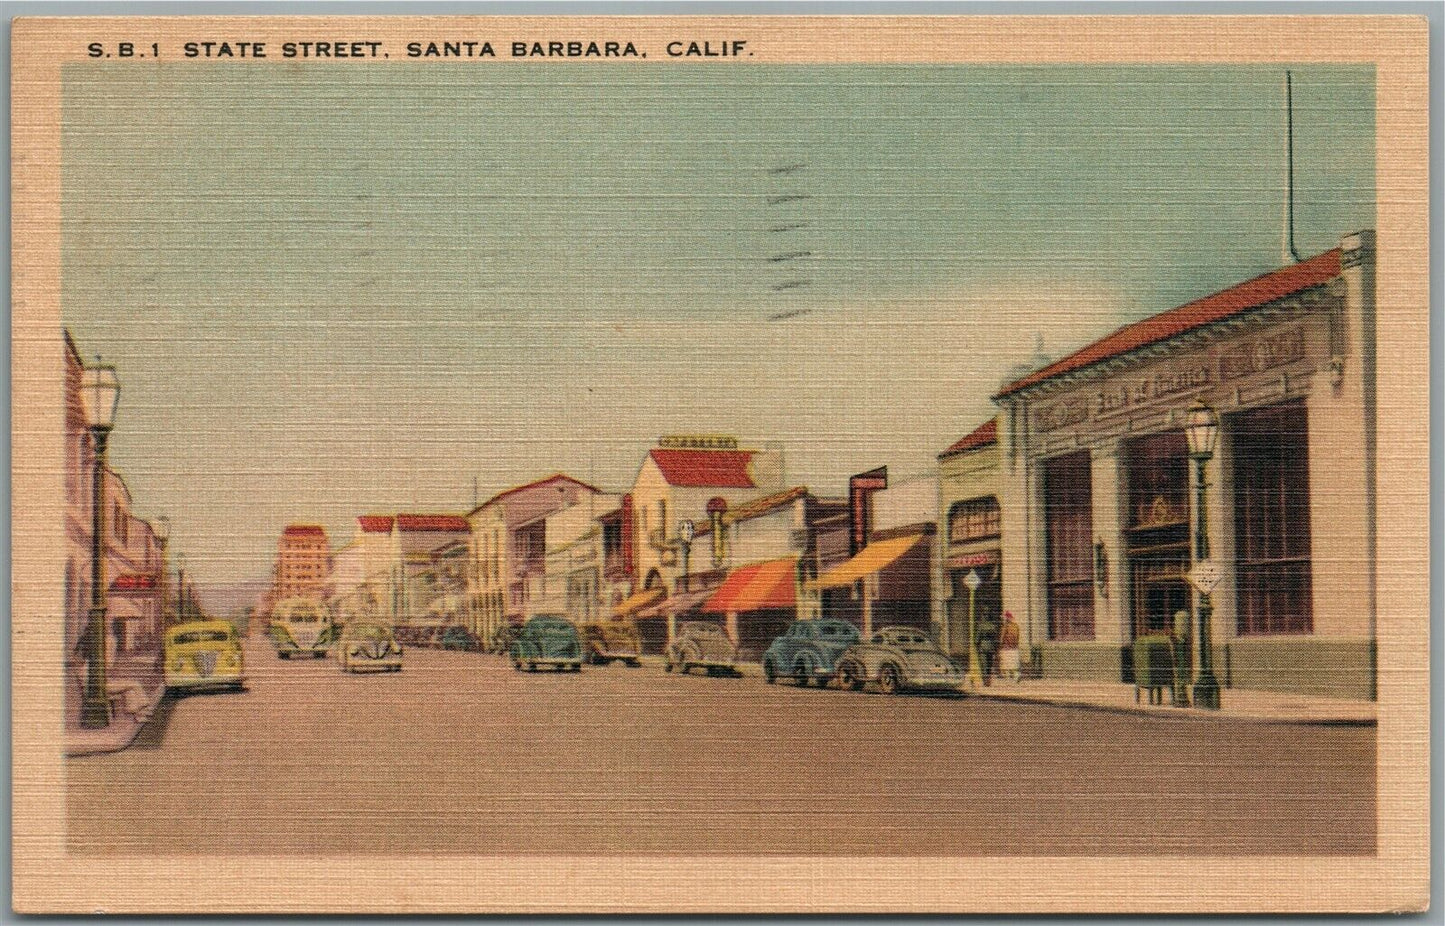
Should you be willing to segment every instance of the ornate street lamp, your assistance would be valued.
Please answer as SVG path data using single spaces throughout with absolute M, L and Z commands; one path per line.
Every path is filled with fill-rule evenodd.
M 689 571 L 689 564 L 690 548 L 695 536 L 695 526 L 693 520 L 685 519 L 678 524 L 678 536 L 681 549 L 682 565 L 683 591 L 690 590 Z
M 969 593 L 968 615 L 969 659 L 968 677 L 971 685 L 976 688 L 982 685 L 984 680 L 980 668 L 980 656 L 977 644 L 975 609 L 976 592 L 983 582 L 975 569 L 971 569 L 963 581 Z
M 1190 454 L 1196 465 L 1196 503 L 1197 513 L 1195 551 L 1195 584 L 1200 596 L 1198 609 L 1200 660 L 1200 674 L 1193 688 L 1194 706 L 1210 709 L 1219 709 L 1221 705 L 1220 688 L 1212 670 L 1212 653 L 1210 631 L 1212 604 L 1210 594 L 1214 583 L 1204 577 L 1215 571 L 1209 561 L 1210 555 L 1208 541 L 1206 495 L 1207 491 L 1206 464 L 1213 457 L 1219 430 L 1219 419 L 1214 409 L 1198 399 L 1187 412 L 1185 431 Z
M 107 603 L 104 570 L 105 491 L 104 478 L 108 436 L 114 424 L 120 389 L 115 366 L 97 362 L 96 366 L 83 369 L 79 393 L 86 422 L 91 435 L 93 448 L 92 489 L 91 605 L 88 617 L 87 648 L 87 674 L 82 703 L 81 725 L 86 728 L 106 728 L 110 722 L 106 675 L 106 631 Z

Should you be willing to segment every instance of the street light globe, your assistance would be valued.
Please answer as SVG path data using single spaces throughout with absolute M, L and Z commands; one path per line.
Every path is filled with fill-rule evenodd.
M 108 431 L 113 427 L 120 393 L 120 386 L 115 366 L 108 364 L 99 364 L 84 368 L 82 372 L 80 393 L 84 414 L 89 428 Z
M 1214 409 L 1200 400 L 1196 400 L 1187 413 L 1185 430 L 1190 453 L 1194 458 L 1208 458 L 1213 455 L 1218 436 L 1219 424 L 1218 416 Z
M 695 534 L 695 527 L 693 522 L 689 519 L 685 519 L 679 523 L 679 536 L 683 543 L 690 544 L 694 538 Z

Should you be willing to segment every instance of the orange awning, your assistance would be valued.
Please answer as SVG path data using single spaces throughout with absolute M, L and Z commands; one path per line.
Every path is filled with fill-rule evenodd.
M 737 613 L 765 609 L 783 609 L 796 607 L 796 558 L 788 558 L 756 564 L 734 570 L 700 610 L 710 613 Z
M 612 613 L 614 618 L 624 618 L 664 597 L 666 590 L 660 586 L 635 593 L 614 607 Z
M 813 583 L 813 587 L 820 588 L 847 586 L 892 564 L 914 547 L 923 538 L 924 534 L 915 534 L 871 543 L 853 557 L 826 572 Z

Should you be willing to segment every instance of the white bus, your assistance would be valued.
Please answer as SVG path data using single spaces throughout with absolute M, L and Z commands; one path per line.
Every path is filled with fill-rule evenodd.
M 277 603 L 273 610 L 270 625 L 270 633 L 280 659 L 290 659 L 294 655 L 310 654 L 314 659 L 326 657 L 340 632 L 327 606 L 319 600 L 303 597 L 292 597 Z

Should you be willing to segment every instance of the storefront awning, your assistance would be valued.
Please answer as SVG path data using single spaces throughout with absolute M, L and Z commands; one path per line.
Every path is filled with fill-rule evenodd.
M 923 538 L 924 534 L 914 534 L 906 536 L 888 539 L 869 544 L 855 556 L 820 576 L 813 585 L 817 588 L 847 586 L 892 564 L 909 551 Z
M 672 596 L 653 605 L 643 608 L 635 614 L 638 619 L 665 617 L 671 616 L 675 617 L 695 610 L 711 597 L 715 589 L 689 592 Z
M 701 610 L 710 613 L 738 613 L 757 610 L 794 608 L 796 604 L 796 558 L 788 558 L 751 565 L 733 571 L 719 588 L 711 596 Z
M 660 600 L 665 594 L 665 589 L 660 586 L 635 593 L 617 605 L 611 610 L 614 618 L 624 618 L 632 615 L 639 610 Z

